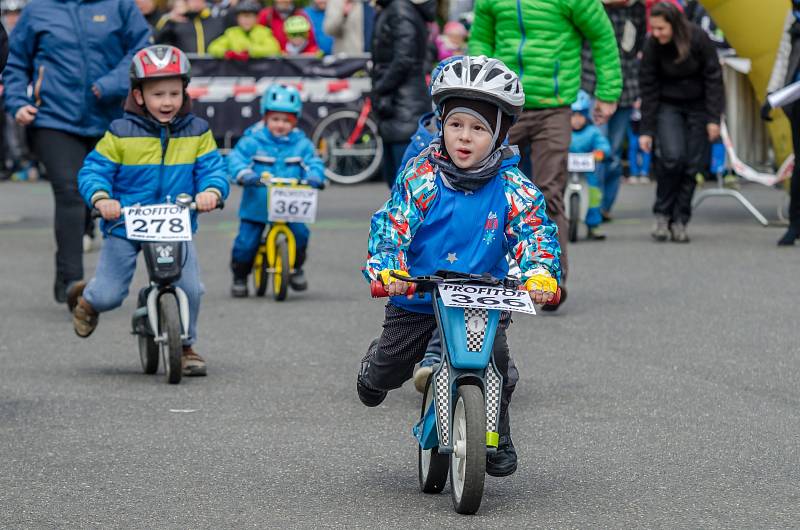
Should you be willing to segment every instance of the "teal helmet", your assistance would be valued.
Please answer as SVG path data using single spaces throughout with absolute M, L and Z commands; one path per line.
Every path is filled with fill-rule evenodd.
M 294 87 L 285 85 L 275 84 L 268 87 L 262 95 L 260 103 L 260 110 L 262 115 L 270 111 L 294 114 L 299 118 L 302 110 L 302 102 L 300 92 Z
M 592 100 L 590 95 L 586 91 L 580 90 L 577 97 L 576 101 L 571 105 L 571 111 L 583 114 L 588 118 L 592 104 Z

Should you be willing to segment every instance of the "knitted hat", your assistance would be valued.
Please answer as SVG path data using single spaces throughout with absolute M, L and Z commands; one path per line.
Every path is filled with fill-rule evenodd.
M 493 134 L 494 142 L 493 151 L 502 145 L 512 124 L 512 117 L 502 112 L 499 107 L 491 103 L 480 100 L 457 97 L 453 97 L 446 100 L 442 103 L 442 124 L 446 123 L 448 116 L 455 112 L 462 112 L 471 115 L 477 119 Z

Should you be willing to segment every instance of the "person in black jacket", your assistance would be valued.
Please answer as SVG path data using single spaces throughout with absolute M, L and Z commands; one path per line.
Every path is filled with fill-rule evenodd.
M 377 4 L 381 9 L 375 22 L 372 43 L 373 68 L 371 72 L 373 105 L 379 121 L 378 128 L 384 144 L 383 175 L 390 189 L 394 183 L 399 165 L 410 137 L 416 130 L 419 118 L 431 109 L 431 102 L 425 79 L 425 61 L 428 38 L 426 23 L 435 20 L 436 0 L 377 0 Z
M 213 16 L 206 0 L 183 0 L 176 1 L 172 11 L 161 18 L 156 24 L 154 38 L 155 44 L 168 44 L 176 47 L 187 53 L 203 55 L 207 54 L 207 47 L 214 40 L 223 34 L 227 26 L 227 20 L 221 16 Z
M 656 241 L 665 241 L 671 236 L 673 241 L 688 243 L 689 238 L 685 228 L 691 217 L 691 204 L 696 182 L 696 175 L 704 169 L 708 160 L 710 144 L 719 137 L 721 115 L 724 108 L 724 93 L 720 63 L 714 46 L 704 31 L 687 20 L 682 12 L 672 4 L 661 2 L 654 6 L 650 14 L 651 35 L 645 44 L 640 73 L 640 85 L 642 101 L 642 114 L 640 146 L 646 153 L 652 150 L 655 137 L 657 186 L 654 210 L 656 225 L 652 234 Z

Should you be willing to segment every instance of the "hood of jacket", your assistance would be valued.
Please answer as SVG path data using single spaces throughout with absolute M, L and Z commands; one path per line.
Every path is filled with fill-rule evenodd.
M 436 19 L 436 10 L 437 4 L 436 0 L 377 0 L 376 3 L 380 8 L 385 8 L 393 2 L 408 2 L 416 8 L 422 16 L 426 22 L 434 22 Z

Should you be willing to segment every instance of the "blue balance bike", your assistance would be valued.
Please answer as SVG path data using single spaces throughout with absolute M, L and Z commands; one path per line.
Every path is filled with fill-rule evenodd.
M 494 340 L 501 317 L 502 310 L 481 307 L 447 307 L 439 291 L 446 285 L 479 286 L 517 291 L 520 283 L 514 279 L 499 280 L 488 276 L 440 271 L 435 276 L 395 277 L 413 284 L 410 293 L 430 293 L 437 323 L 442 339 L 442 361 L 430 377 L 423 395 L 420 419 L 411 429 L 418 443 L 418 472 L 420 488 L 425 494 L 442 492 L 450 473 L 452 501 L 455 511 L 462 514 L 474 514 L 479 509 L 483 495 L 487 455 L 496 452 L 499 440 L 498 428 L 503 380 L 492 357 Z M 386 287 L 379 280 L 371 283 L 372 297 L 389 296 Z M 476 305 L 492 306 L 488 298 Z M 480 302 L 480 296 L 475 296 L 473 301 Z

